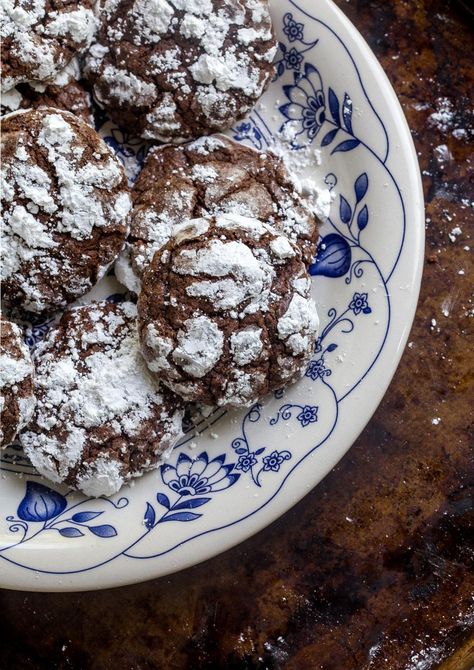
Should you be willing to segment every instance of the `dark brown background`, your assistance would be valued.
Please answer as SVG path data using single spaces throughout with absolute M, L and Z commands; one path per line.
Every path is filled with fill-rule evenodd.
M 92 670 L 317 670 L 466 670 L 474 667 L 474 585 L 473 344 L 472 263 L 465 247 L 471 245 L 473 188 L 472 109 L 474 32 L 468 11 L 447 0 L 336 0 L 371 45 L 392 80 L 408 118 L 419 153 L 427 205 L 427 242 L 425 272 L 418 312 L 408 348 L 387 395 L 364 433 L 332 474 L 291 511 L 260 534 L 218 558 L 174 576 L 136 586 L 96 593 L 47 595 L 5 592 L 0 593 L 1 669 L 30 668 Z M 430 115 L 439 110 L 445 97 L 455 113 L 442 128 Z M 452 243 L 447 235 L 457 224 L 463 231 Z

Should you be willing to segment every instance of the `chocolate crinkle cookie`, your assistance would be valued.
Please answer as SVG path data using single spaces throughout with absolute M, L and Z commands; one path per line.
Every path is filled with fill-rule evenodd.
M 23 340 L 21 329 L 15 324 L 0 316 L 0 448 L 6 447 L 13 442 L 18 433 L 29 421 L 32 415 L 35 404 L 33 389 L 33 365 L 28 348 Z
M 48 82 L 33 81 L 21 84 L 1 95 L 1 116 L 21 109 L 51 107 L 72 112 L 90 125 L 94 125 L 92 101 L 90 94 L 79 81 L 80 73 L 78 59 L 76 58 L 52 80 Z
M 116 276 L 132 291 L 139 293 L 141 276 L 153 257 L 154 253 L 168 241 L 176 224 L 185 220 L 222 212 L 234 213 L 259 219 L 269 224 L 278 232 L 283 232 L 300 247 L 305 262 L 309 264 L 314 257 L 319 221 L 303 201 L 281 159 L 269 151 L 259 152 L 220 135 L 202 138 L 189 144 L 153 148 L 148 155 L 144 167 L 135 184 L 132 192 L 133 206 L 129 239 L 116 264 Z
M 159 383 L 149 371 L 140 353 L 136 317 L 136 306 L 129 302 L 118 304 L 103 302 L 69 309 L 35 352 L 36 366 L 35 389 L 38 403 L 28 430 L 22 433 L 21 442 L 28 457 L 39 472 L 54 482 L 63 482 L 91 496 L 112 495 L 128 480 L 154 468 L 182 434 L 183 409 L 179 400 Z
M 177 226 L 173 236 L 164 248 L 156 253 L 144 276 L 138 304 L 140 338 L 144 355 L 150 367 L 166 385 L 186 400 L 211 405 L 240 407 L 249 405 L 270 391 L 289 384 L 300 377 L 310 357 L 319 323 L 314 302 L 309 296 L 310 283 L 299 249 L 284 236 L 258 220 L 233 214 L 192 220 Z
M 127 182 L 122 165 L 91 127 L 71 113 L 47 108 L 45 109 L 16 112 L 6 116 L 1 122 L 2 170 L 2 265 L 1 272 L 4 309 L 37 313 L 50 312 L 65 306 L 87 292 L 105 272 L 122 248 L 127 232 L 127 217 L 131 204 Z
M 103 0 L 99 4 L 100 28 L 85 58 L 85 75 L 91 82 L 97 99 L 117 123 L 138 133 L 144 138 L 162 141 L 181 141 L 228 128 L 255 104 L 273 75 L 272 61 L 277 50 L 267 0 L 115 0 Z
M 74 55 L 89 46 L 93 37 L 97 23 L 94 14 L 92 0 L 41 0 L 1 0 L 1 15 L 0 34 L 2 42 L 2 63 L 1 86 L 2 93 L 19 84 L 33 80 L 40 81 L 47 81 L 52 79 L 70 62 Z

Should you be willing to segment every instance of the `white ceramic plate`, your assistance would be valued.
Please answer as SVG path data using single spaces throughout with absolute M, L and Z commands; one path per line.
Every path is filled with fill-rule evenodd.
M 277 59 L 277 76 L 255 111 L 230 133 L 241 141 L 265 151 L 285 123 L 291 122 L 298 142 L 321 151 L 321 166 L 314 164 L 310 175 L 335 193 L 330 218 L 322 228 L 323 245 L 311 269 L 322 324 L 313 359 L 302 382 L 245 412 L 216 412 L 196 437 L 190 433 L 169 459 L 167 466 L 136 481 L 111 499 L 90 500 L 43 481 L 15 448 L 3 453 L 0 498 L 0 570 L 2 587 L 32 590 L 71 590 L 105 588 L 149 579 L 190 566 L 235 545 L 272 522 L 315 486 L 347 451 L 376 409 L 393 375 L 407 339 L 417 301 L 422 265 L 424 234 L 423 202 L 419 171 L 408 127 L 390 84 L 363 39 L 330 0 L 271 0 L 272 13 L 281 46 Z M 132 171 L 143 158 L 143 147 L 104 120 L 101 132 Z M 121 291 L 110 278 L 95 293 L 107 297 Z M 48 324 L 35 324 L 29 333 L 32 342 L 42 336 Z

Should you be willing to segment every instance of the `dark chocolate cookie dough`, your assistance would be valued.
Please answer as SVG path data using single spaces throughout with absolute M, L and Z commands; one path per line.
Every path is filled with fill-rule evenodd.
M 23 340 L 21 329 L 15 324 L 0 316 L 0 448 L 4 448 L 12 442 L 20 430 L 27 424 L 31 417 L 35 403 L 33 391 L 33 365 L 28 348 Z
M 315 250 L 318 222 L 316 217 L 305 205 L 281 159 L 270 152 L 259 152 L 220 135 L 202 138 L 189 144 L 152 148 L 132 192 L 133 205 L 130 235 L 125 249 L 116 263 L 116 275 L 132 291 L 139 293 L 140 278 L 156 252 L 169 238 L 175 224 L 184 220 L 221 212 L 229 212 L 257 218 L 270 224 L 276 231 L 283 232 L 301 248 L 305 262 L 311 262 Z
M 38 400 L 32 421 L 20 439 L 27 455 L 40 473 L 55 482 L 63 482 L 92 496 L 112 495 L 128 480 L 156 467 L 163 455 L 181 435 L 183 411 L 179 400 L 161 386 L 149 371 L 140 353 L 136 320 L 136 306 L 129 302 L 118 304 L 103 302 L 70 309 L 64 314 L 58 325 L 35 352 L 36 366 L 35 388 Z
M 198 219 L 176 226 L 173 236 L 164 248 L 157 252 L 143 277 L 142 291 L 138 303 L 140 335 L 143 353 L 151 370 L 157 373 L 164 383 L 186 400 L 213 405 L 239 407 L 249 405 L 270 391 L 288 384 L 300 377 L 312 352 L 318 324 L 315 304 L 309 296 L 310 282 L 300 251 L 285 235 L 275 233 L 270 227 L 256 219 L 233 214 Z
M 2 0 L 2 12 L 0 30 L 2 45 L 2 63 L 1 86 L 2 92 L 8 91 L 18 84 L 32 80 L 49 81 L 68 64 L 77 52 L 89 46 L 96 28 L 96 21 L 93 10 L 93 0 L 46 0 L 42 2 L 27 0 Z
M 273 75 L 272 62 L 277 48 L 266 0 L 103 0 L 99 5 L 100 26 L 94 42 L 85 58 L 85 74 L 92 83 L 96 98 L 107 110 L 116 122 L 147 139 L 181 141 L 228 128 L 255 104 Z
M 106 271 L 121 249 L 127 233 L 126 221 L 131 203 L 126 179 L 122 165 L 92 128 L 71 113 L 48 108 L 44 109 L 16 112 L 6 116 L 1 122 L 2 142 L 2 284 L 4 310 L 19 309 L 40 314 L 60 308 L 86 293 Z

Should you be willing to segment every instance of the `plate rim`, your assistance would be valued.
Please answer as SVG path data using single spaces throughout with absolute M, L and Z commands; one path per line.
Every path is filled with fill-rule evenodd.
M 400 144 L 408 153 L 410 160 L 410 166 L 416 177 L 412 197 L 413 203 L 418 200 L 418 208 L 413 204 L 414 211 L 409 222 L 405 220 L 404 232 L 398 256 L 390 274 L 387 278 L 387 283 L 395 270 L 402 256 L 408 224 L 417 234 L 418 251 L 413 253 L 414 266 L 412 296 L 403 332 L 397 340 L 395 350 L 391 351 L 393 364 L 390 372 L 383 381 L 383 388 L 379 389 L 376 402 L 364 414 L 364 419 L 344 449 L 329 454 L 310 489 L 302 491 L 292 492 L 291 497 L 283 496 L 276 502 L 276 495 L 285 485 L 293 469 L 285 477 L 272 497 L 263 505 L 248 515 L 198 535 L 209 534 L 237 524 L 267 507 L 267 512 L 258 519 L 251 530 L 221 537 L 216 547 L 199 552 L 190 551 L 187 559 L 179 561 L 179 565 L 166 570 L 159 569 L 159 566 L 147 570 L 143 577 L 127 579 L 125 570 L 116 570 L 119 575 L 115 580 L 102 583 L 99 577 L 100 568 L 92 578 L 96 583 L 74 584 L 72 578 L 75 573 L 59 573 L 61 580 L 56 584 L 28 584 L 28 590 L 49 591 L 76 591 L 91 590 L 121 586 L 159 577 L 190 567 L 224 552 L 256 534 L 272 523 L 284 513 L 288 511 L 322 480 L 351 447 L 370 420 L 385 394 L 397 369 L 406 344 L 416 311 L 423 269 L 424 249 L 424 202 L 420 171 L 415 149 L 409 128 L 401 106 L 389 80 L 373 52 L 362 36 L 340 9 L 330 0 L 324 0 L 324 4 L 335 16 L 338 23 L 349 33 L 359 49 L 364 65 L 370 69 L 374 79 L 383 81 L 384 85 L 379 87 L 382 96 L 389 99 L 393 122 L 400 130 Z M 26 590 L 20 574 L 17 580 L 2 581 L 1 587 L 20 590 Z M 363 87 L 366 97 L 385 130 L 387 137 L 387 152 L 385 158 L 389 157 L 389 138 L 383 122 Z M 302 8 L 293 0 L 288 2 L 311 19 L 321 22 L 318 18 Z M 344 46 L 355 66 L 360 79 L 359 69 L 347 47 L 331 26 L 327 26 Z M 383 345 L 369 369 L 375 365 L 383 350 Z M 305 458 L 316 449 L 312 448 L 305 456 Z M 273 499 L 274 503 L 269 510 L 268 505 Z M 402 200 L 406 215 L 406 203 Z M 356 384 L 361 383 L 362 377 Z

